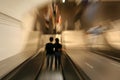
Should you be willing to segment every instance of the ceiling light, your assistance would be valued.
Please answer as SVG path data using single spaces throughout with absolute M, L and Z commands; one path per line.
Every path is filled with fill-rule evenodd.
M 65 0 L 62 0 L 63 3 L 65 3 Z

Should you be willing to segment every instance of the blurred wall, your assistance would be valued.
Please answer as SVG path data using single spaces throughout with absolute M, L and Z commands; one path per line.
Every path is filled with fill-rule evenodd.
M 22 22 L 16 19 L 6 15 L 2 13 L 0 13 L 0 61 L 4 59 L 12 56 L 21 51 L 22 47 L 23 39 L 22 27 L 23 28 L 21 23 Z
M 82 49 L 86 47 L 85 45 L 86 45 L 85 39 L 85 35 L 83 31 L 82 30 L 78 31 L 73 31 L 67 30 L 69 31 L 63 31 L 61 36 L 62 40 L 62 42 L 63 48 L 68 49 L 76 49 L 74 50 L 78 49 Z
M 0 78 L 2 77 L 12 70 L 26 60 L 30 57 L 35 54 L 39 47 L 39 38 L 41 34 L 39 33 L 41 32 L 36 31 L 32 31 L 33 26 L 34 28 L 33 24 L 34 16 L 33 19 L 31 15 L 31 18 L 27 18 L 27 24 L 30 24 L 25 26 L 23 26 L 23 22 L 20 21 L 14 18 L 3 13 L 0 13 L 0 45 L 1 43 L 0 48 L 0 72 L 1 70 L 0 74 Z M 31 27 L 28 25 L 32 25 Z
M 50 0 L 23 0 L 25 1 L 17 0 L 11 0 L 13 1 L 7 0 L 0 0 L 0 45 L 1 43 L 0 48 L 0 79 L 9 72 L 15 68 L 23 62 L 29 58 L 33 55 L 35 54 L 39 47 L 43 47 L 41 46 L 39 46 L 41 34 L 39 31 L 32 31 L 34 30 L 37 11 L 37 7 L 40 7 L 52 1 Z
M 120 49 L 120 42 L 117 41 L 120 41 L 120 37 L 117 36 L 120 35 L 120 30 L 115 28 L 116 27 L 118 28 L 120 25 L 118 25 L 120 17 L 120 2 L 118 1 L 104 1 L 102 2 L 89 2 L 85 9 L 82 13 L 83 14 L 79 16 L 82 16 L 80 17 L 81 25 L 86 31 L 92 27 L 93 27 L 97 26 L 101 24 L 101 25 L 106 26 L 110 29 L 108 30 L 103 34 L 99 35 L 98 35 L 96 43 L 96 45 L 103 45 L 107 47 L 108 45 L 109 49 L 111 46 L 111 48 Z M 113 34 L 115 34 L 114 36 L 113 38 Z
M 106 2 L 104 1 L 102 2 L 98 2 L 88 3 L 87 7 L 86 8 L 83 12 L 81 16 L 80 14 L 81 17 L 80 20 L 81 21 L 81 25 L 84 26 L 85 29 L 87 29 L 91 27 L 95 26 L 101 23 L 107 21 L 105 20 L 109 21 L 113 21 L 116 20 L 120 18 L 120 14 L 119 16 L 120 12 L 120 2 L 118 1 L 112 1 L 108 2 L 110 1 Z

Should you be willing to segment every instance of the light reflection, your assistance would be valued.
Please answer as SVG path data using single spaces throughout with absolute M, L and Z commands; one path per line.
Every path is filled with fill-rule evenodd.
M 120 20 L 114 20 L 116 21 L 109 22 L 104 24 L 104 23 L 94 27 L 89 28 L 86 33 L 87 33 L 86 36 L 87 34 L 87 39 L 86 43 L 87 45 L 86 46 L 91 49 L 94 49 L 92 48 L 97 49 L 95 48 L 99 49 L 103 48 L 107 48 L 107 45 L 111 46 L 111 47 L 119 50 L 120 48 L 120 35 L 119 37 L 120 33 L 120 29 L 119 24 L 120 26 Z
M 63 3 L 65 3 L 65 0 L 62 0 Z

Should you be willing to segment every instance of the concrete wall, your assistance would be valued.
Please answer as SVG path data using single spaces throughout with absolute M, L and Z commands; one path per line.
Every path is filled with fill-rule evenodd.
M 86 8 L 83 12 L 80 19 L 81 23 L 81 25 L 86 31 L 92 27 L 98 26 L 99 25 L 106 26 L 110 29 L 104 32 L 106 33 L 99 35 L 98 36 L 96 39 L 96 43 L 94 44 L 99 45 L 103 45 L 107 47 L 112 47 L 116 49 L 120 49 L 120 37 L 117 36 L 120 35 L 120 33 L 118 32 L 120 32 L 119 28 L 120 24 L 117 24 L 120 22 L 119 18 L 120 20 L 120 2 L 118 1 L 112 1 L 108 2 L 105 1 L 101 2 L 93 2 L 91 3 L 89 2 Z
M 81 17 L 80 20 L 81 21 L 81 25 L 84 26 L 83 28 L 87 29 L 91 27 L 93 27 L 101 23 L 103 23 L 107 21 L 112 21 L 116 20 L 120 18 L 120 14 L 119 16 L 120 12 L 120 9 L 119 11 L 120 7 L 120 2 L 118 1 L 112 1 L 108 2 L 97 2 L 89 3 L 86 8 L 83 12 L 81 16 L 80 14 Z
M 32 11 L 30 10 L 35 8 L 36 10 L 36 7 L 41 7 L 45 5 L 45 4 L 50 2 L 53 0 L 23 0 L 25 1 L 19 0 L 11 0 L 13 1 L 7 0 L 0 0 L 0 10 L 2 13 L 6 13 L 6 14 L 16 18 L 17 19 L 22 20 L 23 17 L 25 13 L 30 11 Z
M 0 74 L 0 78 L 2 77 L 9 72 L 15 68 L 30 57 L 35 54 L 39 47 L 40 37 L 40 32 L 34 31 L 31 30 L 33 29 L 24 29 L 27 28 L 31 28 L 27 26 L 23 26 L 23 23 L 20 21 L 14 18 L 2 13 L 0 13 L 0 45 L 1 43 L 0 48 L 0 72 L 1 70 Z M 28 21 L 28 24 L 33 22 L 30 21 L 32 20 Z M 31 19 L 33 19 L 32 17 Z
M 43 6 L 47 3 L 51 2 L 53 0 L 34 0 L 36 1 L 30 0 L 32 1 L 27 0 L 23 1 L 19 0 L 11 0 L 13 1 L 5 0 L 1 0 L 0 3 L 0 78 L 2 77 L 9 72 L 15 68 L 23 62 L 29 58 L 33 55 L 35 54 L 39 47 L 43 47 L 41 46 L 43 45 L 39 46 L 41 38 L 41 33 L 37 31 L 33 31 L 35 25 L 34 24 L 36 19 L 37 7 L 39 7 Z M 28 3 L 29 2 L 29 5 Z
M 86 43 L 85 40 L 85 35 L 83 31 L 64 31 L 61 36 L 62 40 L 63 48 L 70 49 L 80 49 L 85 48 Z
M 15 54 L 20 52 L 22 48 L 23 38 L 22 28 L 23 28 L 21 24 L 21 21 L 19 21 L 2 13 L 0 13 L 0 61 L 4 59 L 12 56 L 15 55 Z

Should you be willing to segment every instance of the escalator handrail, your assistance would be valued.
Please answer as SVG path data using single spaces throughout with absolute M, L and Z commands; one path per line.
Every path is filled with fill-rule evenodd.
M 63 51 L 63 55 L 67 58 L 73 67 L 73 68 L 80 79 L 81 80 L 91 80 L 81 68 L 76 65 L 67 53 L 66 51 Z
M 39 52 L 35 52 L 37 53 L 33 55 L 22 63 L 15 68 L 3 77 L 2 78 L 1 80 L 8 80 L 15 76 L 16 74 L 17 73 L 18 73 L 21 68 L 22 70 L 22 67 L 26 65 L 26 64 L 37 56 L 39 55 L 40 51 L 37 51 Z

